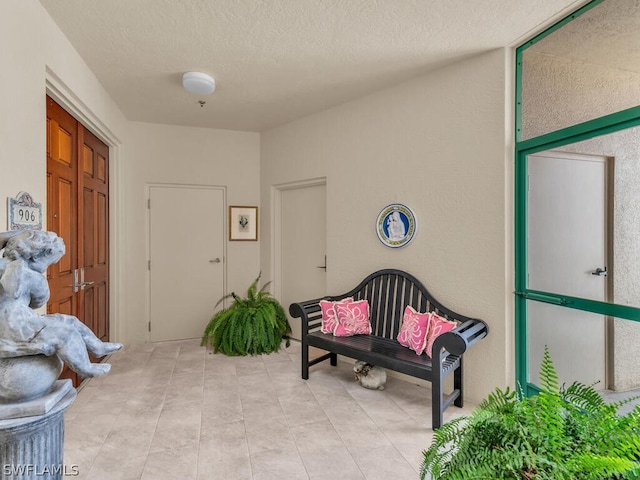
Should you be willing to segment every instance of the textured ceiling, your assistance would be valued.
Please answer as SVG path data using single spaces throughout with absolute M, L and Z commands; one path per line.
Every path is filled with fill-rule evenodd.
M 577 0 L 379 0 L 40 0 L 128 119 L 136 121 L 239 130 L 260 131 L 373 92 L 474 54 L 509 45 L 535 30 L 548 19 L 567 9 L 585 3 Z M 217 87 L 213 95 L 204 98 L 184 91 L 181 86 L 182 73 L 195 70 L 215 76 Z M 201 108 L 198 100 L 206 100 L 206 105 Z

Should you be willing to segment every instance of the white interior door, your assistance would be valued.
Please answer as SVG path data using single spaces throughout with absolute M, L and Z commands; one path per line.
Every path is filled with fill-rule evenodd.
M 605 270 L 607 265 L 607 214 L 608 210 L 607 173 L 607 158 L 601 157 L 550 152 L 528 156 L 529 190 L 528 197 L 528 288 L 542 291 L 605 302 L 609 276 L 592 274 L 599 269 Z M 539 385 L 538 375 L 545 345 L 548 345 L 561 382 L 579 381 L 589 384 L 597 382 L 596 388 L 606 388 L 606 318 L 600 315 L 529 300 L 527 313 L 530 381 Z
M 281 267 L 281 302 L 287 313 L 291 303 L 324 296 L 326 292 L 326 267 L 326 246 L 326 184 L 317 184 L 281 190 L 280 202 L 280 219 L 281 233 L 280 237 Z M 289 318 L 292 329 L 292 338 L 301 339 L 300 319 Z
M 224 190 L 220 188 L 159 186 L 151 186 L 150 194 L 150 340 L 154 342 L 201 337 L 207 324 L 214 312 L 214 306 L 224 294 Z

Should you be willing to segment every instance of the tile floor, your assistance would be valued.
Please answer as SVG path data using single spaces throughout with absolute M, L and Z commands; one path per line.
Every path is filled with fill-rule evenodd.
M 296 343 L 276 354 L 253 357 L 227 357 L 221 354 L 211 355 L 195 340 L 129 346 L 108 359 L 113 367 L 110 374 L 85 382 L 75 402 L 65 413 L 65 466 L 77 465 L 80 479 L 208 480 L 373 479 L 393 480 L 418 479 L 422 450 L 429 446 L 432 437 L 429 389 L 390 376 L 385 391 L 366 390 L 353 382 L 352 366 L 345 362 L 333 368 L 326 362 L 313 367 L 308 382 L 300 378 L 300 345 Z M 470 413 L 473 406 L 468 404 L 464 409 L 449 407 L 444 420 Z

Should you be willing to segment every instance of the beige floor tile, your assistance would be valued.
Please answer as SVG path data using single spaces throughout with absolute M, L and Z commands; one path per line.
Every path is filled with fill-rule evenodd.
M 198 465 L 197 480 L 251 480 L 253 479 L 250 459 L 248 455 L 229 454 L 221 458 L 217 458 L 204 454 L 200 454 L 198 460 Z
M 301 425 L 308 424 L 327 419 L 327 416 L 320 406 L 317 399 L 306 389 L 287 396 L 279 397 L 280 404 L 285 416 L 287 423 L 290 427 Z
M 243 421 L 235 421 L 209 428 L 203 426 L 199 448 L 198 467 L 198 479 L 216 479 L 225 480 L 229 479 L 248 480 L 252 478 L 251 466 L 245 428 Z
M 195 480 L 197 476 L 198 462 L 198 448 L 187 447 L 154 453 L 150 453 L 146 459 L 143 472 L 140 478 L 143 480 Z
M 291 480 L 301 480 L 308 479 L 309 477 L 300 456 L 295 449 L 288 449 L 273 449 L 262 451 L 256 454 L 251 454 L 251 462 L 253 479 L 258 480 L 280 480 L 284 479 Z
M 149 449 L 150 454 L 162 452 L 169 452 L 178 449 L 182 449 L 189 448 L 197 450 L 200 438 L 200 423 L 194 424 L 176 422 L 170 425 L 165 425 L 161 426 L 159 423 L 154 434 L 152 442 Z
M 343 480 L 347 480 L 365 479 L 364 475 L 349 452 L 343 447 L 334 447 L 318 451 L 314 451 L 306 452 L 301 454 L 302 459 L 310 479 L 317 480 L 333 480 L 338 479 Z M 391 476 L 388 480 L 392 480 Z
M 152 423 L 125 425 L 114 426 L 114 427 L 105 441 L 100 452 L 100 456 L 109 456 L 115 461 L 118 457 L 139 456 L 148 454 L 149 448 L 153 439 L 156 425 Z
M 142 474 L 144 465 L 147 460 L 147 455 L 129 455 L 113 457 L 106 455 L 100 455 L 93 464 L 88 477 L 92 480 L 136 480 L 140 479 Z
M 351 363 L 344 363 L 332 368 L 327 361 L 313 367 L 308 381 L 300 379 L 300 344 L 293 341 L 290 347 L 270 355 L 239 357 L 212 354 L 195 340 L 129 346 L 111 357 L 112 373 L 84 383 L 76 401 L 65 413 L 65 464 L 78 464 L 79 477 L 91 480 L 110 479 L 286 480 L 295 479 L 329 480 L 396 479 L 418 478 L 419 462 L 432 437 L 429 389 L 390 376 L 385 391 L 369 391 L 354 383 Z M 444 419 L 470 413 L 471 408 L 459 409 L 451 407 Z
M 89 438 L 85 438 L 79 439 L 73 436 L 69 436 L 65 430 L 64 463 L 69 468 L 76 466 L 80 477 L 89 478 L 88 474 L 102 447 L 102 443 L 95 443 Z
M 249 450 L 252 455 L 269 450 L 295 451 L 295 443 L 290 431 L 283 416 L 276 416 L 263 418 L 253 421 L 245 420 L 247 439 Z
M 352 449 L 350 451 L 355 461 L 365 476 L 367 480 L 376 480 L 407 479 L 416 478 L 417 474 L 414 466 L 409 464 L 393 445 L 378 447 L 363 446 Z

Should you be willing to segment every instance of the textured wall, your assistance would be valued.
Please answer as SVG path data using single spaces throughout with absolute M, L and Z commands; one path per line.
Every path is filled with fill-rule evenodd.
M 100 126 L 106 130 L 115 138 L 121 137 L 125 129 L 126 121 L 93 74 L 57 27 L 37 0 L 10 1 L 0 3 L 0 37 L 4 46 L 0 51 L 0 60 L 6 73 L 0 76 L 0 101 L 2 108 L 0 119 L 0 163 L 2 170 L 0 177 L 0 194 L 4 203 L 7 196 L 14 196 L 21 190 L 27 191 L 46 208 L 46 103 L 47 81 L 54 80 L 56 85 L 69 94 L 69 99 L 79 107 L 76 113 L 91 114 L 93 119 L 100 118 Z M 118 238 L 112 237 L 112 275 L 114 279 L 122 273 L 119 269 L 117 252 L 121 244 Z M 125 158 L 116 146 L 111 164 L 111 178 L 117 178 L 117 167 Z M 117 301 L 118 286 L 112 283 L 111 313 L 117 319 L 120 307 Z M 123 340 L 119 336 L 118 321 L 111 323 L 111 332 L 115 340 Z M 0 207 L 0 229 L 6 229 L 6 209 Z M 111 225 L 113 233 L 118 230 L 119 217 L 116 215 Z M 113 207 L 118 203 L 118 194 L 111 196 Z
M 625 71 L 606 69 L 595 65 L 528 52 L 524 56 L 523 95 L 523 130 L 529 138 L 622 109 L 638 103 L 640 96 L 640 75 Z M 614 197 L 613 293 L 615 303 L 640 307 L 640 275 L 637 270 L 640 259 L 640 128 L 635 128 L 557 149 L 569 152 L 601 155 L 613 157 L 615 164 Z M 621 391 L 640 387 L 640 354 L 637 347 L 640 342 L 640 323 L 616 319 L 614 323 L 613 344 L 613 373 L 612 386 L 615 390 Z
M 522 106 L 523 116 L 522 123 L 523 139 L 527 139 L 638 105 L 640 96 L 640 74 L 603 67 L 589 63 L 560 58 L 527 50 L 523 57 Z
M 115 139 L 110 152 L 111 208 L 111 333 L 114 340 L 130 343 L 147 342 L 147 247 L 145 185 L 149 182 L 165 182 L 226 185 L 229 203 L 259 205 L 259 133 L 140 124 L 127 121 L 90 70 L 37 0 L 12 0 L 0 3 L 0 36 L 7 47 L 0 49 L 0 59 L 6 74 L 0 75 L 0 102 L 3 106 L 0 118 L 0 191 L 3 201 L 25 189 L 46 207 L 46 151 L 45 147 L 46 109 L 46 81 L 54 79 L 69 101 Z M 259 269 L 260 242 L 231 242 L 228 246 L 228 287 L 244 291 Z M 0 231 L 6 226 L 6 208 L 0 208 Z
M 505 93 L 508 71 L 506 50 L 496 50 L 452 65 L 417 79 L 262 133 L 261 147 L 263 212 L 268 216 L 271 185 L 327 176 L 327 255 L 332 268 L 327 272 L 328 293 L 340 293 L 354 286 L 368 274 L 379 268 L 396 267 L 414 273 L 440 302 L 461 313 L 485 319 L 492 328 L 489 337 L 471 350 L 466 358 L 467 375 L 465 381 L 469 398 L 479 400 L 495 387 L 513 383 L 513 290 L 511 236 L 512 149 L 506 141 Z M 393 201 L 408 204 L 418 216 L 419 229 L 412 243 L 401 249 L 386 248 L 375 234 L 375 220 L 380 210 Z M 270 272 L 270 219 L 262 216 L 262 272 Z
M 129 128 L 128 153 L 134 160 L 123 166 L 125 203 L 132 208 L 127 208 L 125 229 L 127 240 L 125 261 L 128 266 L 127 289 L 123 293 L 126 298 L 126 319 L 149 319 L 147 302 L 136 300 L 149 298 L 147 264 L 149 239 L 148 234 L 148 212 L 145 208 L 148 184 L 158 183 L 226 186 L 227 205 L 259 205 L 260 197 L 259 133 L 243 132 L 131 122 Z M 260 242 L 226 242 L 226 292 L 234 291 L 245 292 L 260 270 Z M 148 341 L 146 321 L 127 322 L 127 338 L 138 343 Z

